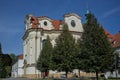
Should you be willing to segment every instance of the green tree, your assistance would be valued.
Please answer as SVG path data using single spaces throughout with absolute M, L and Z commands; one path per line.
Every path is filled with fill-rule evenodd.
M 50 39 L 48 35 L 47 38 L 43 43 L 43 48 L 40 55 L 39 56 L 37 63 L 37 69 L 41 71 L 42 72 L 48 72 L 50 68 L 51 59 L 52 49 L 53 51 L 52 45 L 50 41 Z M 45 77 L 45 76 L 44 75 L 44 77 Z
M 82 70 L 84 66 L 83 67 L 82 61 L 83 61 L 81 57 L 81 48 L 82 50 L 81 46 L 82 48 L 81 43 L 81 39 L 80 37 L 77 41 L 76 46 L 76 53 L 77 53 L 75 58 L 76 62 L 75 68 L 79 70 L 79 78 L 80 76 L 80 70 Z
M 96 76 L 97 80 L 98 80 L 98 74 L 99 72 L 103 72 L 111 68 L 110 64 L 111 65 L 113 65 L 114 60 L 113 57 L 113 51 L 114 51 L 112 46 L 110 42 L 104 32 L 103 28 L 99 25 L 97 20 L 93 14 L 89 13 L 87 14 L 86 15 L 86 23 L 84 25 L 84 32 L 82 36 L 82 42 L 81 40 L 82 46 L 81 53 L 80 57 L 82 58 L 82 63 L 84 67 L 83 70 L 90 72 L 96 72 Z
M 67 77 L 67 73 L 73 70 L 75 67 L 76 59 L 75 61 L 76 53 L 76 49 L 75 40 L 70 32 L 69 32 L 67 24 L 64 24 L 63 29 L 61 33 L 56 40 L 56 44 L 53 51 L 52 61 L 53 63 L 54 69 L 60 71 L 65 71 L 66 73 L 66 79 Z
M 0 54 L 2 54 L 2 46 L 0 42 Z
M 3 54 L 3 52 L 2 52 L 2 46 L 0 42 L 0 76 L 1 78 L 4 78 L 11 74 L 11 71 L 10 68 L 11 68 L 11 62 L 13 61 L 11 59 L 10 56 L 8 54 Z M 9 69 L 8 68 L 7 66 L 9 66 Z M 8 71 L 9 70 L 9 71 Z
M 12 53 L 8 55 L 10 56 L 12 60 L 12 64 L 14 64 L 17 60 L 17 56 L 15 54 Z
M 5 67 L 3 62 L 2 61 L 1 57 L 0 59 L 0 78 L 5 78 L 7 75 Z
M 12 66 L 6 66 L 5 68 L 7 77 L 10 77 L 11 76 Z

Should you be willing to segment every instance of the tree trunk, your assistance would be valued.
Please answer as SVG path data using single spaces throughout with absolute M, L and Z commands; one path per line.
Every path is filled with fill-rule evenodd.
M 80 69 L 79 71 L 79 78 L 80 76 Z
M 43 78 L 44 80 L 45 76 L 45 72 L 41 72 L 41 78 Z
M 67 73 L 65 74 L 67 79 L 69 77 L 67 75 L 68 73 L 67 69 L 65 72 Z
M 98 80 L 98 71 L 96 71 L 96 79 Z
M 45 77 L 48 77 L 49 73 L 49 70 L 46 70 L 45 73 Z

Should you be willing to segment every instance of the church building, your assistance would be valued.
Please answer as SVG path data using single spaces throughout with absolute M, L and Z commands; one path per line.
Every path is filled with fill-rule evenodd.
M 47 37 L 48 35 L 50 38 L 50 40 L 54 48 L 56 38 L 59 36 L 62 30 L 63 25 L 65 22 L 68 26 L 69 31 L 71 32 L 73 36 L 76 40 L 81 37 L 82 33 L 83 33 L 83 29 L 81 21 L 81 17 L 78 15 L 74 13 L 69 13 L 71 14 L 66 14 L 64 15 L 64 19 L 62 20 L 55 20 L 50 18 L 46 16 L 43 16 L 37 17 L 33 15 L 27 15 L 25 19 L 25 33 L 23 37 L 23 41 L 24 41 L 23 45 L 24 51 L 24 68 L 23 66 L 24 72 L 24 76 L 27 77 L 33 78 L 37 77 L 38 74 L 42 74 L 37 70 L 36 66 L 36 63 L 40 54 L 41 54 L 41 49 L 42 51 L 43 44 Z M 54 74 L 57 72 L 53 71 L 50 71 L 49 74 Z

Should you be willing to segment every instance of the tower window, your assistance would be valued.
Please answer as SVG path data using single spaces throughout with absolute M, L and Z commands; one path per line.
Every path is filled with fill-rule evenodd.
M 74 27 L 76 26 L 74 25 L 76 25 L 74 20 L 71 20 L 71 26 Z
M 47 22 L 45 20 L 44 25 L 47 26 Z

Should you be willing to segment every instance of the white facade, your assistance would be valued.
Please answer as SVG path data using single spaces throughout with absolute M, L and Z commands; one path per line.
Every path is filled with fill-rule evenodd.
M 83 32 L 83 30 L 81 22 L 81 17 L 75 14 L 76 13 L 72 13 L 70 14 L 66 14 L 64 19 L 65 21 L 68 25 L 70 31 L 81 32 Z M 71 21 L 74 21 L 75 23 L 75 25 L 74 26 L 70 25 L 72 24 Z
M 55 40 L 61 32 L 62 29 L 61 29 L 64 23 L 67 23 L 69 31 L 73 34 L 73 36 L 76 40 L 81 37 L 81 35 L 83 31 L 82 22 L 81 24 L 81 19 L 77 14 L 73 13 L 69 14 L 67 14 L 64 16 L 64 20 L 63 21 L 57 20 L 58 21 L 49 18 L 47 17 L 41 16 L 43 17 L 36 17 L 31 15 L 27 15 L 25 22 L 26 27 L 26 31 L 24 36 L 23 37 L 23 41 L 24 41 L 23 45 L 24 49 L 24 60 L 26 63 L 24 66 L 26 65 L 25 73 L 26 75 L 33 74 L 31 75 L 36 74 L 38 74 L 39 73 L 37 69 L 35 68 L 36 62 L 39 56 L 42 49 L 43 42 L 47 37 L 48 35 L 50 38 L 51 42 L 54 47 L 55 43 Z
M 22 77 L 23 75 L 23 65 L 24 67 L 23 62 L 24 60 L 23 59 L 19 59 L 12 67 L 12 77 Z

